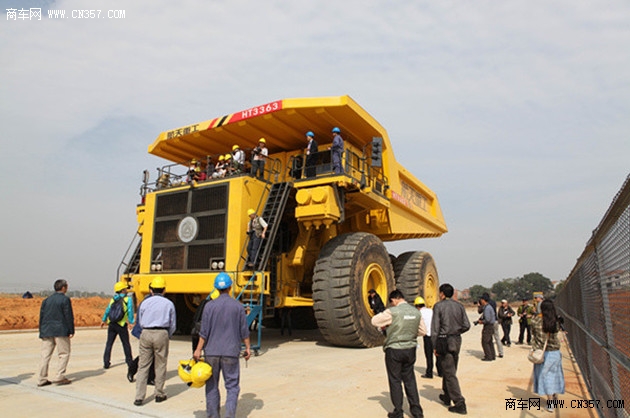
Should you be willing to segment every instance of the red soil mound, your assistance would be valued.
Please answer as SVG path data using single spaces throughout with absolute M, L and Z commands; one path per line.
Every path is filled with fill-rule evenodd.
M 19 296 L 15 295 L 0 295 L 0 330 L 38 329 L 39 315 L 41 304 L 44 298 L 36 296 L 32 299 L 23 299 Z M 87 298 L 72 298 L 72 304 L 76 327 L 87 326 L 96 326 L 100 325 L 102 316 L 109 301 L 109 298 L 95 297 Z

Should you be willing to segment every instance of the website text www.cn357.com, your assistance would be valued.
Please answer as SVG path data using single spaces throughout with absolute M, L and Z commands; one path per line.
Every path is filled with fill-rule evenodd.
M 550 400 L 538 398 L 522 398 L 518 399 L 514 398 L 506 398 L 506 410 L 512 410 L 516 411 L 521 410 L 540 410 L 544 408 L 559 409 L 614 409 L 616 410 L 625 408 L 625 403 L 623 399 L 617 400 L 576 400 L 566 401 L 562 399 L 556 399 Z
M 41 20 L 47 16 L 50 19 L 126 19 L 126 10 L 109 10 L 87 9 L 75 9 L 71 10 L 51 9 L 43 12 L 40 8 L 7 8 L 7 20 L 19 21 L 34 20 Z

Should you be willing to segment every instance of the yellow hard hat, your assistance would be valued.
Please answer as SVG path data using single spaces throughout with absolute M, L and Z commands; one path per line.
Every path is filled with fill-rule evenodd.
M 191 162 L 191 164 L 196 164 L 197 162 L 197 160 L 196 159 L 192 159 Z
M 248 216 L 252 216 L 251 215 L 256 213 L 255 210 L 250 208 L 251 209 L 248 209 L 247 214 Z
M 126 282 L 120 281 L 114 284 L 114 292 L 117 293 L 128 288 L 128 286 Z
M 218 159 L 219 161 L 223 161 L 225 158 L 225 156 L 224 155 L 220 155 Z
M 164 278 L 161 276 L 156 276 L 151 282 L 150 287 L 154 289 L 165 289 L 166 287 Z
M 191 382 L 187 384 L 189 385 L 188 386 L 192 388 L 200 388 L 205 386 L 205 382 Z
M 212 374 L 212 367 L 207 363 L 203 361 L 198 361 L 191 369 L 191 378 L 192 382 L 191 387 L 195 387 L 197 388 L 203 386 L 208 379 L 209 379 Z
M 261 143 L 261 142 L 265 144 L 266 144 L 266 141 L 264 137 L 261 137 L 258 142 Z
M 225 155 L 225 159 L 227 160 L 232 158 L 232 155 L 228 153 L 228 154 Z
M 233 151 L 240 148 L 239 147 L 238 145 L 237 145 L 233 145 L 232 149 Z
M 415 298 L 414 305 L 421 305 L 425 304 L 425 300 L 421 297 L 419 296 Z
M 188 360 L 179 360 L 178 374 L 181 379 L 186 383 L 192 383 L 191 369 L 196 363 L 194 359 Z

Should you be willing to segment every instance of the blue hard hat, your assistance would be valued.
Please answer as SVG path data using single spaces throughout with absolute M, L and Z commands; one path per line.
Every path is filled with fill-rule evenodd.
M 217 275 L 215 279 L 214 286 L 216 289 L 223 290 L 228 288 L 232 285 L 232 281 L 230 277 L 227 273 L 223 272 L 222 272 Z
M 306 134 L 306 136 L 313 137 L 314 137 L 314 133 L 312 131 L 308 131 Z
M 338 127 L 334 127 L 332 130 L 333 133 L 340 133 L 340 129 Z

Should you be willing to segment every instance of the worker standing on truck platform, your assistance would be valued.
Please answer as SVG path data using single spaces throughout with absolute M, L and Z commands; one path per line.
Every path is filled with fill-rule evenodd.
M 316 176 L 317 155 L 318 149 L 318 145 L 314 138 L 314 134 L 311 130 L 306 133 L 306 138 L 308 142 L 307 147 L 305 152 L 306 156 L 305 167 L 305 175 L 307 178 Z
M 266 142 L 265 138 L 259 138 L 258 146 L 253 149 L 252 154 L 253 154 L 251 175 L 259 178 L 264 179 L 265 160 L 268 155 L 268 150 L 266 147 Z
M 226 391 L 225 417 L 235 418 L 240 388 L 240 367 L 239 358 L 242 342 L 245 346 L 243 357 L 247 360 L 251 357 L 249 331 L 245 311 L 242 304 L 230 296 L 232 280 L 224 271 L 216 276 L 214 287 L 219 291 L 219 296 L 210 303 L 205 304 L 203 312 L 199 337 L 199 342 L 193 356 L 196 361 L 200 360 L 203 349 L 205 356 L 204 360 L 212 367 L 212 375 L 206 382 L 205 388 L 206 400 L 206 413 L 208 417 L 216 418 L 220 416 L 220 405 L 219 378 L 222 373 Z
M 416 357 L 417 337 L 426 335 L 426 329 L 420 311 L 407 303 L 401 291 L 393 290 L 389 295 L 390 307 L 372 318 L 371 323 L 380 329 L 387 328 L 387 334 L 383 348 L 385 353 L 385 360 L 391 400 L 395 410 L 387 415 L 391 418 L 403 418 L 403 383 L 409 405 L 411 416 L 415 418 L 423 418 L 423 411 L 421 407 L 414 368 Z
M 334 174 L 339 174 L 343 173 L 342 164 L 342 156 L 344 149 L 344 141 L 340 134 L 340 130 L 337 126 L 332 129 L 333 136 L 333 140 L 331 148 L 332 154 L 332 165 Z
M 233 164 L 234 169 L 236 174 L 240 174 L 243 170 L 245 162 L 245 153 L 244 151 L 240 149 L 239 145 L 234 144 L 232 148 Z
M 248 245 L 248 254 L 245 265 L 245 270 L 252 270 L 255 266 L 257 253 L 261 242 L 265 237 L 268 225 L 266 221 L 261 217 L 257 215 L 254 209 L 249 209 L 247 213 L 250 219 L 247 225 L 247 233 L 250 238 Z

